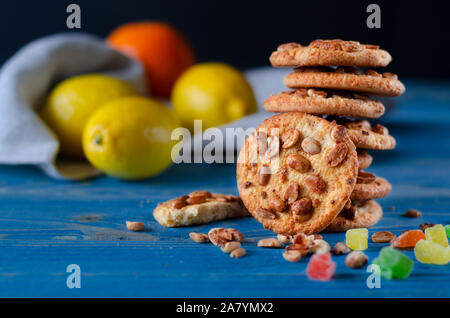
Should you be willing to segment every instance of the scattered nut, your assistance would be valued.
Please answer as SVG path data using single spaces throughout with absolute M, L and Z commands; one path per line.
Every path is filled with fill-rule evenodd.
M 311 165 L 309 160 L 302 156 L 298 154 L 291 154 L 286 158 L 286 162 L 289 167 L 301 173 L 304 173 L 310 170 Z
M 422 216 L 422 214 L 419 210 L 413 209 L 408 209 L 404 214 L 403 216 L 411 218 L 417 218 Z
M 235 250 L 241 247 L 241 246 L 240 242 L 235 241 L 231 241 L 226 243 L 221 247 L 221 250 L 225 253 L 230 253 Z
M 293 244 L 300 245 L 304 246 L 305 248 L 309 248 L 310 244 L 312 241 L 310 243 L 309 237 L 311 236 L 306 236 L 306 235 L 302 233 L 298 233 L 293 237 L 292 242 Z
M 334 246 L 333 251 L 333 253 L 336 255 L 346 254 L 350 252 L 352 250 L 344 244 L 345 243 L 339 242 Z
M 143 231 L 145 230 L 145 226 L 144 223 L 140 222 L 136 222 L 126 221 L 126 225 L 129 230 L 134 231 Z
M 290 129 L 283 133 L 283 134 L 281 138 L 282 142 L 282 147 L 283 149 L 287 149 L 293 147 L 297 142 L 300 136 L 300 131 L 299 131 L 296 129 Z
M 300 251 L 296 250 L 288 250 L 290 251 L 286 251 L 282 254 L 284 259 L 290 262 L 296 262 L 300 261 L 302 257 L 302 253 Z
M 331 249 L 330 245 L 325 241 L 321 239 L 318 239 L 313 241 L 310 247 L 311 251 L 315 254 L 321 254 L 328 253 Z
M 381 232 L 377 232 L 372 235 L 372 241 L 376 243 L 387 243 L 389 242 L 396 237 L 396 235 L 388 231 L 379 231 Z
M 285 235 L 279 234 L 278 233 L 277 238 L 281 243 L 288 244 L 291 242 L 292 238 L 290 235 Z
M 230 253 L 230 257 L 233 258 L 240 258 L 246 255 L 246 250 L 242 248 L 238 248 L 234 250 Z
M 317 154 L 321 152 L 321 146 L 319 142 L 313 138 L 309 137 L 307 137 L 302 141 L 301 145 L 302 149 L 307 153 L 313 155 Z
M 309 247 L 305 247 L 304 245 L 298 244 L 290 244 L 292 245 L 288 245 L 285 249 L 286 254 L 287 253 L 294 250 L 300 252 L 302 256 L 306 256 L 310 251 Z
M 214 228 L 209 231 L 208 235 L 209 239 L 214 245 L 218 246 L 222 246 L 226 243 L 230 241 L 237 241 L 241 242 L 245 239 L 244 238 L 241 232 L 236 230 L 232 228 Z
M 190 233 L 189 234 L 190 238 L 194 241 L 198 243 L 204 243 L 209 242 L 209 236 L 203 233 L 198 233 L 192 232 Z
M 363 253 L 359 251 L 352 251 L 351 253 L 347 255 L 345 259 L 345 263 L 348 267 L 353 268 L 360 268 L 366 264 L 368 263 L 368 257 Z
M 257 245 L 258 247 L 271 248 L 282 248 L 282 244 L 281 243 L 278 239 L 269 238 L 267 239 L 263 239 L 258 241 Z
M 427 229 L 427 228 L 435 226 L 435 224 L 429 223 L 425 223 L 420 225 L 419 226 L 422 231 L 426 231 L 424 230 Z

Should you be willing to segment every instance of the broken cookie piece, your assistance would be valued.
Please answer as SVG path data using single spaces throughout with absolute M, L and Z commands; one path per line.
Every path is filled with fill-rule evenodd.
M 251 216 L 238 196 L 231 195 L 213 194 L 207 191 L 197 191 L 165 202 L 159 203 L 153 212 L 154 217 L 162 226 L 169 227 L 178 227 L 202 224 L 225 219 Z

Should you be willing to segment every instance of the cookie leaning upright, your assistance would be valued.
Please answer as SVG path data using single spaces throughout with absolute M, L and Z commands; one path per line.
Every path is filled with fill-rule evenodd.
M 237 167 L 237 182 L 240 195 L 249 212 L 267 228 L 279 234 L 292 235 L 301 232 L 307 234 L 317 233 L 327 227 L 346 205 L 354 189 L 358 172 L 358 160 L 355 147 L 347 135 L 344 127 L 327 121 L 318 117 L 298 112 L 289 112 L 270 117 L 258 126 L 253 134 L 249 136 L 240 152 Z

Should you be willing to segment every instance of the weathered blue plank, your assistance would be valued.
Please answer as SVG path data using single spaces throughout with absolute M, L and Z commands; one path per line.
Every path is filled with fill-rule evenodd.
M 252 218 L 219 222 L 192 228 L 165 229 L 154 220 L 151 213 L 158 202 L 196 190 L 204 189 L 216 192 L 237 194 L 234 165 L 205 165 L 193 164 L 174 166 L 162 175 L 142 182 L 126 182 L 105 177 L 81 183 L 53 181 L 33 167 L 0 166 L 0 296 L 87 297 L 291 297 L 450 297 L 450 266 L 425 265 L 417 262 L 410 278 L 402 281 L 382 281 L 380 290 L 366 288 L 367 273 L 363 270 L 348 269 L 344 264 L 344 257 L 333 257 L 338 264 L 335 278 L 329 283 L 312 282 L 305 277 L 306 259 L 296 264 L 286 262 L 281 256 L 282 251 L 256 248 L 256 240 L 273 235 Z M 408 94 L 395 99 L 396 105 L 381 120 L 398 140 L 398 148 L 387 152 L 373 152 L 375 164 L 368 170 L 388 179 L 393 185 L 393 193 L 379 201 L 384 208 L 385 216 L 369 233 L 387 229 L 397 234 L 406 229 L 417 228 L 422 222 L 450 224 L 450 83 L 408 82 Z M 244 245 L 249 254 L 241 259 L 231 259 L 214 246 L 194 243 L 187 238 L 190 231 L 206 231 L 214 226 L 232 226 L 242 231 L 247 239 Z M 81 289 L 66 288 L 66 266 L 73 263 L 80 265 L 82 272 Z M 144 233 L 132 233 L 126 230 L 125 220 L 143 221 L 150 229 Z M 423 213 L 423 218 L 409 219 L 400 216 L 407 208 L 419 208 Z M 375 258 L 382 244 L 370 243 L 367 253 L 371 260 Z M 326 234 L 325 239 L 332 244 L 344 240 L 344 234 Z M 413 259 L 413 252 L 405 252 Z

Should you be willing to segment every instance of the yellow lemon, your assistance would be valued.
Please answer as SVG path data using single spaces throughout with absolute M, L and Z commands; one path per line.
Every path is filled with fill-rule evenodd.
M 179 117 L 183 126 L 188 128 L 193 132 L 193 124 L 194 120 L 202 120 L 202 126 L 204 129 L 221 125 L 240 118 L 248 114 L 254 113 L 257 109 L 257 105 L 252 88 L 241 73 L 231 66 L 221 63 L 203 63 L 192 66 L 184 73 L 180 77 L 175 84 L 172 94 L 171 99 L 173 106 Z
M 123 97 L 107 103 L 93 114 L 86 125 L 83 132 L 83 146 L 84 152 L 90 163 L 95 167 L 107 174 L 121 179 L 140 179 L 152 176 L 166 169 L 171 163 L 171 150 L 175 143 L 171 138 L 172 130 L 180 126 L 179 122 L 173 111 L 161 103 L 145 97 Z
M 64 155 L 76 158 L 83 158 L 82 142 L 81 141 L 83 129 L 90 116 L 104 103 L 120 97 L 138 95 L 138 93 L 132 86 L 125 82 L 111 77 L 98 74 L 88 74 L 70 78 L 61 82 L 52 90 L 40 112 L 42 118 L 58 137 L 60 144 L 60 151 Z

